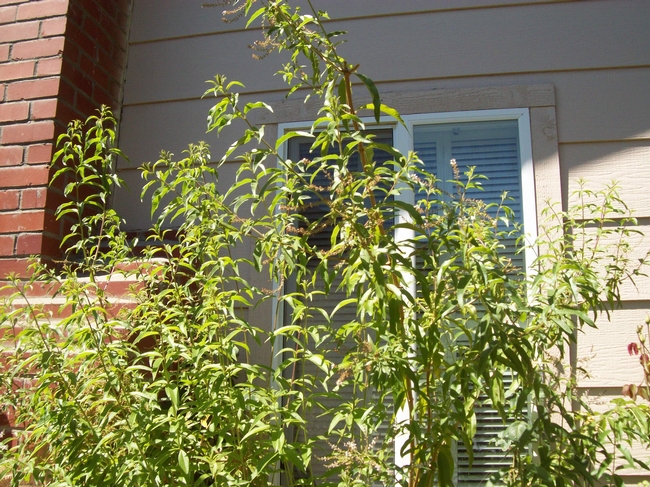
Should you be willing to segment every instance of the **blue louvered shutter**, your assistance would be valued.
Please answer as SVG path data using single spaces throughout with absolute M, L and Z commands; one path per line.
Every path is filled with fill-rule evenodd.
M 302 214 L 309 222 L 321 221 L 329 211 L 327 205 L 318 201 L 330 199 L 328 187 L 332 184 L 331 174 L 310 172 L 305 174 L 316 188 L 323 188 L 318 194 L 312 193 Z M 339 303 L 348 297 L 344 289 L 339 289 L 340 277 L 331 284 L 329 294 L 315 293 L 308 305 L 323 309 L 330 315 Z M 309 433 L 315 437 L 320 435 L 327 436 L 332 417 L 319 409 L 306 412 L 305 419 L 309 425 Z M 317 440 L 314 445 L 314 453 L 310 472 L 317 477 L 323 476 L 329 469 L 322 459 L 332 451 L 332 442 Z M 351 307 L 344 307 L 335 314 L 332 323 L 328 323 L 319 312 L 305 318 L 311 320 L 311 324 L 327 324 L 335 329 L 356 320 L 356 311 Z M 355 345 L 351 343 L 340 343 L 329 340 L 321 343 L 315 352 L 323 354 L 336 363 L 342 363 L 346 352 Z M 311 159 L 315 156 L 311 151 L 312 139 L 297 137 L 288 142 L 288 155 L 292 160 Z M 328 249 L 331 244 L 332 227 L 330 221 L 321 231 L 310 236 L 309 243 L 320 249 Z M 393 146 L 393 132 L 390 128 L 373 131 L 375 142 Z M 337 406 L 337 399 L 328 396 L 325 391 L 319 391 L 320 396 L 318 400 L 325 408 L 333 408 Z M 339 389 L 340 397 L 346 401 L 350 401 L 357 396 L 352 384 Z M 378 165 L 384 164 L 391 160 L 391 154 L 377 150 L 374 154 L 374 163 Z M 355 172 L 362 172 L 360 157 L 356 153 L 349 161 L 348 170 Z M 304 368 L 299 373 L 318 375 L 322 373 L 311 361 L 305 361 Z M 378 448 L 389 426 L 387 421 L 379 427 Z M 374 193 L 378 202 L 387 197 L 381 187 Z M 324 284 L 318 277 L 315 282 L 317 288 L 324 288 Z M 370 402 L 375 401 L 376 393 L 371 391 Z M 316 260 L 307 264 L 313 269 L 317 264 Z M 288 291 L 292 291 L 295 283 L 289 283 Z M 334 482 L 338 475 L 329 479 Z M 290 316 L 288 309 L 284 316 Z M 392 408 L 391 404 L 387 404 L 387 408 Z M 334 258 L 331 265 L 335 264 Z
M 517 121 L 507 121 L 415 125 L 413 132 L 414 149 L 424 164 L 424 169 L 438 177 L 442 190 L 451 195 L 455 190 L 450 181 L 454 176 L 449 160 L 455 159 L 461 174 L 461 180 L 466 180 L 465 172 L 473 165 L 476 173 L 487 176 L 487 180 L 481 179 L 482 190 L 474 189 L 467 190 L 466 197 L 483 200 L 487 204 L 501 202 L 503 191 L 507 192 L 510 199 L 505 203 L 513 210 L 515 222 L 521 224 L 523 220 L 522 201 L 521 167 Z M 470 468 L 468 453 L 462 444 L 457 445 L 456 458 L 456 479 L 458 487 L 474 487 L 485 485 L 491 474 L 510 466 L 513 460 L 494 444 L 499 433 L 506 428 L 497 412 L 490 407 L 487 397 L 482 397 L 475 407 L 477 426 L 473 449 L 474 459 Z M 522 254 L 515 254 L 515 239 L 504 240 L 504 254 L 510 258 L 517 267 L 523 268 L 524 263 Z M 497 207 L 489 210 L 492 215 L 496 215 Z
M 331 197 L 328 188 L 332 183 L 332 174 L 321 171 L 315 174 L 313 170 L 305 174 L 306 178 L 310 180 L 314 187 L 322 188 L 318 195 L 314 191 L 306 200 L 311 206 L 307 205 L 302 214 L 309 222 L 321 221 L 329 211 L 327 204 L 318 201 L 327 200 Z M 298 137 L 291 140 L 288 147 L 289 158 L 295 161 L 306 159 L 311 159 L 315 156 L 311 151 L 313 140 L 305 137 Z M 326 249 L 330 248 L 331 222 L 325 224 L 320 232 L 310 236 L 309 243 L 321 249 Z M 391 129 L 381 129 L 373 133 L 375 142 L 391 146 L 393 141 Z M 348 162 L 348 169 L 353 172 L 362 172 L 362 167 L 359 155 L 355 153 Z M 379 150 L 374 153 L 374 164 L 381 165 L 391 160 L 391 155 Z M 375 196 L 378 202 L 386 197 L 380 187 L 375 192 Z M 320 149 L 316 152 L 320 155 Z
M 414 148 L 423 162 L 425 170 L 436 175 L 441 182 L 442 189 L 449 193 L 453 193 L 454 189 L 449 181 L 454 178 L 449 160 L 455 159 L 461 174 L 461 180 L 467 180 L 464 174 L 472 165 L 476 168 L 474 173 L 486 176 L 487 180 L 480 180 L 483 190 L 469 189 L 465 195 L 469 198 L 482 200 L 487 204 L 499 204 L 503 193 L 507 191 L 508 199 L 505 204 L 513 210 L 515 223 L 523 223 L 522 200 L 521 166 L 517 120 L 416 125 L 413 130 Z M 503 242 L 506 246 L 505 255 L 511 258 L 517 267 L 524 268 L 523 255 L 515 255 L 515 240 Z M 492 216 L 496 215 L 497 207 L 490 209 Z
M 522 201 L 521 168 L 519 152 L 517 121 L 501 121 L 496 122 L 471 123 L 466 127 L 453 129 L 451 136 L 451 157 L 455 159 L 462 174 L 471 166 L 476 166 L 476 173 L 486 176 L 488 180 L 480 180 L 483 190 L 471 189 L 466 193 L 466 197 L 483 200 L 487 204 L 496 204 L 488 211 L 495 217 L 503 193 L 507 192 L 508 199 L 505 203 L 514 213 L 515 224 L 523 224 Z M 523 254 L 515 254 L 515 238 L 504 241 L 504 255 L 510 258 L 518 268 L 524 268 Z

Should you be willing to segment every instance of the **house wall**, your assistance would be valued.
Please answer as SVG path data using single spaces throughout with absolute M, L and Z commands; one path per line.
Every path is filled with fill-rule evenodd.
M 376 82 L 384 102 L 406 113 L 516 107 L 530 107 L 538 214 L 548 199 L 569 206 L 581 177 L 589 181 L 590 188 L 599 189 L 617 179 L 623 199 L 634 209 L 641 230 L 648 234 L 650 225 L 650 105 L 650 3 L 645 0 L 557 1 L 530 1 L 466 0 L 378 2 L 371 0 L 322 0 L 313 2 L 330 13 L 329 29 L 349 31 L 340 51 Z M 250 45 L 261 33 L 244 29 L 243 22 L 222 23 L 221 8 L 201 8 L 202 0 L 167 1 L 163 9 L 156 0 L 135 0 L 130 46 L 130 59 L 126 80 L 120 144 L 134 165 L 121 164 L 120 173 L 132 188 L 117 198 L 114 205 L 126 217 L 129 228 L 140 231 L 149 225 L 149 213 L 139 202 L 140 179 L 135 167 L 145 161 L 155 161 L 161 148 L 179 154 L 188 143 L 206 139 L 213 148 L 213 159 L 218 160 L 236 131 L 225 130 L 220 138 L 205 132 L 205 117 L 213 101 L 201 98 L 207 80 L 219 73 L 244 82 L 243 99 L 260 99 L 273 104 L 276 112 L 262 119 L 271 135 L 279 122 L 314 119 L 314 109 L 299 102 L 285 101 L 282 77 L 272 75 L 281 62 L 276 54 L 260 61 L 252 59 Z M 597 399 L 619 393 L 622 384 L 642 380 L 637 358 L 627 356 L 626 344 L 636 339 L 635 331 L 650 309 L 650 280 L 643 279 L 623 288 L 624 308 L 579 338 L 578 361 L 591 374 L 580 378 L 580 391 Z M 224 188 L 233 180 L 237 162 L 233 160 L 221 170 Z M 635 237 L 639 257 L 650 244 L 649 237 Z M 261 316 L 271 311 L 257 309 Z
M 451 2 L 385 2 L 332 0 L 316 6 L 327 8 L 335 19 L 329 25 L 350 31 L 342 50 L 350 59 L 361 64 L 360 70 L 372 78 L 383 93 L 550 83 L 555 87 L 558 142 L 561 158 L 563 201 L 575 186 L 568 181 L 583 174 L 598 182 L 614 177 L 621 181 L 625 198 L 640 212 L 649 212 L 644 189 L 650 173 L 637 162 L 646 156 L 650 129 L 647 118 L 650 101 L 646 95 L 650 57 L 647 40 L 648 3 L 644 1 L 522 2 L 477 1 Z M 207 86 L 204 82 L 218 72 L 245 83 L 244 93 L 269 101 L 283 99 L 283 79 L 272 75 L 278 64 L 277 57 L 254 61 L 247 46 L 260 36 L 257 32 L 243 30 L 243 22 L 221 23 L 221 8 L 200 8 L 201 2 L 168 2 L 168 8 L 160 9 L 156 1 L 136 1 L 130 57 L 131 61 L 126 83 L 122 146 L 136 163 L 155 159 L 161 147 L 177 153 L 189 142 L 207 138 L 218 155 L 229 143 L 227 137 L 204 136 L 205 115 L 212 102 L 199 98 Z M 146 226 L 147 220 L 134 215 L 128 223 L 134 227 Z M 134 200 L 124 204 L 130 207 L 140 196 L 134 191 Z M 608 165 L 613 157 L 620 164 Z M 637 168 L 632 174 L 627 167 Z
M 624 199 L 634 210 L 641 230 L 650 231 L 650 117 L 650 97 L 646 96 L 650 80 L 650 3 L 644 0 L 616 1 L 456 1 L 434 2 L 411 0 L 396 2 L 329 0 L 314 3 L 330 12 L 332 20 L 327 27 L 349 31 L 341 51 L 377 84 L 384 100 L 405 113 L 530 106 L 533 144 L 535 150 L 538 211 L 548 197 L 566 207 L 573 202 L 578 179 L 587 178 L 592 188 L 600 188 L 617 179 Z M 280 63 L 277 54 L 257 62 L 247 46 L 259 37 L 259 32 L 245 30 L 242 22 L 222 23 L 221 8 L 201 8 L 202 0 L 167 2 L 164 9 L 154 0 L 136 0 L 130 42 L 130 61 L 126 79 L 120 147 L 132 158 L 133 166 L 122 165 L 122 175 L 133 189 L 115 200 L 131 229 L 147 228 L 150 216 L 139 202 L 139 175 L 133 167 L 143 161 L 155 161 L 161 148 L 179 154 L 188 143 L 206 139 L 211 145 L 216 160 L 230 143 L 229 131 L 217 138 L 215 134 L 205 134 L 205 118 L 212 101 L 200 98 L 207 85 L 203 82 L 218 73 L 244 82 L 243 98 L 275 102 L 276 112 L 263 120 L 271 131 L 274 123 L 313 119 L 313 112 L 299 102 L 283 101 L 284 87 L 281 77 L 271 75 Z M 635 330 L 650 307 L 650 281 L 644 279 L 624 289 L 625 309 L 580 339 L 580 357 L 592 374 L 580 384 L 593 395 L 619 386 L 641 378 L 637 360 L 626 354 L 626 344 L 635 339 Z M 222 170 L 223 185 L 231 181 L 237 164 L 235 160 Z M 539 100 L 524 99 L 540 86 L 545 86 L 549 96 Z M 646 238 L 638 242 L 639 253 L 650 243 Z
M 9 273 L 23 278 L 28 275 L 30 256 L 38 256 L 47 261 L 54 261 L 61 255 L 60 244 L 66 223 L 55 219 L 54 212 L 64 199 L 61 185 L 47 186 L 53 172 L 50 165 L 57 137 L 65 131 L 68 123 L 75 119 L 85 119 L 104 104 L 112 107 L 118 117 L 122 95 L 123 70 L 126 64 L 131 7 L 131 0 L 1 0 L 0 5 L 0 300 L 12 291 L 5 287 Z M 52 290 L 35 285 L 28 293 L 33 301 L 43 303 L 46 310 L 54 315 L 61 314 L 61 299 L 51 297 Z M 15 428 L 13 411 L 0 401 L 0 436 Z M 0 485 L 9 485 L 6 478 L 0 480 Z M 7 344 L 0 338 L 0 349 Z M 109 293 L 117 292 L 114 285 Z

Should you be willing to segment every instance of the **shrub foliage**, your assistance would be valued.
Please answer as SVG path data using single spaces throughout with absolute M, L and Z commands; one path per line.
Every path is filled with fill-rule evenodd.
M 465 196 L 467 190 L 481 187 L 482 176 L 456 168 L 453 194 L 445 193 L 435 175 L 424 172 L 417 156 L 377 142 L 359 114 L 403 123 L 397 111 L 382 104 L 376 86 L 338 53 L 342 33 L 325 31 L 325 12 L 303 12 L 280 1 L 269 1 L 255 11 L 250 0 L 233 10 L 263 24 L 264 38 L 254 46 L 260 55 L 286 49 L 290 60 L 280 71 L 293 96 L 317 97 L 323 108 L 308 132 L 291 132 L 274 141 L 250 117 L 255 111 L 272 109 L 264 103 L 241 103 L 236 89 L 241 84 L 217 75 L 206 94 L 217 98 L 208 118 L 208 130 L 219 132 L 234 121 L 244 122 L 243 134 L 215 164 L 205 142 L 190 146 L 180 160 L 168 153 L 141 170 L 156 219 L 146 243 L 129 239 L 108 202 L 120 180 L 115 174 L 115 123 L 108 108 L 62 135 L 54 162 L 72 200 L 59 208 L 58 217 L 73 220 L 65 262 L 54 268 L 35 263 L 28 282 L 14 281 L 15 292 L 2 308 L 0 332 L 14 343 L 5 352 L 2 380 L 3 402 L 15 408 L 20 429 L 0 460 L 0 473 L 12 473 L 14 483 L 29 481 L 45 485 L 190 486 L 357 485 L 449 486 L 455 484 L 455 448 L 461 444 L 471 455 L 479 405 L 494 409 L 504 425 L 496 442 L 512 463 L 485 481 L 520 486 L 620 484 L 619 467 L 647 467 L 629 453 L 632 440 L 648 441 L 648 408 L 619 398 L 598 414 L 576 392 L 569 351 L 579 332 L 618 305 L 620 283 L 640 272 L 642 263 L 629 261 L 632 218 L 613 187 L 598 194 L 581 188 L 576 207 L 565 213 L 549 203 L 538 241 L 529 244 L 537 257 L 523 270 L 504 254 L 504 242 L 517 240 L 520 253 L 527 245 L 507 206 L 507 196 L 496 209 Z M 312 159 L 288 160 L 279 149 L 295 136 L 312 138 Z M 236 155 L 240 162 L 236 183 L 226 192 L 217 191 L 219 167 Z M 35 286 L 48 287 L 65 312 L 53 313 L 30 297 Z M 120 301 L 106 292 L 107 283 L 122 280 L 136 283 Z M 262 323 L 249 319 L 249 311 L 271 300 L 275 313 Z M 353 83 L 372 103 L 355 107 Z M 252 284 L 251 273 L 268 275 L 267 288 Z M 259 350 L 266 348 L 273 361 L 260 364 Z M 381 151 L 390 155 L 387 163 L 376 163 L 375 154 Z M 249 257 L 235 251 L 242 244 L 254 249 Z M 316 206 L 323 209 L 315 219 L 306 215 Z M 326 188 L 315 183 L 319 175 L 330 181 Z M 315 235 L 327 236 L 329 245 L 316 243 Z M 359 157 L 360 169 L 353 170 L 349 160 Z M 414 203 L 404 203 L 406 194 L 416 194 Z M 315 418 L 327 427 L 314 430 Z

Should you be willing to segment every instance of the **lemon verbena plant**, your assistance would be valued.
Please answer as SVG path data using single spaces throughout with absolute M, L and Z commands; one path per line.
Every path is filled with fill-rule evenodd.
M 293 8 L 284 1 L 268 0 L 260 6 L 250 0 L 232 3 L 230 15 L 245 15 L 249 25 L 261 24 L 264 37 L 253 46 L 261 58 L 280 50 L 290 53 L 279 73 L 287 81 L 289 95 L 318 99 L 321 111 L 309 130 L 289 132 L 274 140 L 253 115 L 272 108 L 264 102 L 241 102 L 237 83 L 217 75 L 205 95 L 217 97 L 208 117 L 208 130 L 218 133 L 236 121 L 245 128 L 225 154 L 212 155 L 206 143 L 191 145 L 180 159 L 164 152 L 158 161 L 141 167 L 155 221 L 145 242 L 128 238 L 109 202 L 120 181 L 115 174 L 115 122 L 108 108 L 83 123 L 75 122 L 61 138 L 53 164 L 70 200 L 59 208 L 58 217 L 70 222 L 65 261 L 54 267 L 35 263 L 28 281 L 14 280 L 0 317 L 3 348 L 2 403 L 15 410 L 17 425 L 0 458 L 0 472 L 19 484 L 86 486 L 144 486 L 399 485 L 411 487 L 452 486 L 456 481 L 456 449 L 464 447 L 472 464 L 478 408 L 493 409 L 502 427 L 495 441 L 509 463 L 484 477 L 487 483 L 522 486 L 621 485 L 619 466 L 647 467 L 630 453 L 631 441 L 648 442 L 648 407 L 621 399 L 598 413 L 575 392 L 575 374 L 567 372 L 569 351 L 581 329 L 596 326 L 596 318 L 618 306 L 621 282 L 641 273 L 643 263 L 631 261 L 628 239 L 635 223 L 613 187 L 600 193 L 581 189 L 576 207 L 564 212 L 549 204 L 534 248 L 537 258 L 522 269 L 504 251 L 504 241 L 515 242 L 520 253 L 526 245 L 509 209 L 507 195 L 494 207 L 466 195 L 480 188 L 484 178 L 472 169 L 454 167 L 453 192 L 424 169 L 416 153 L 403 153 L 375 137 L 360 115 L 403 123 L 398 111 L 382 104 L 377 86 L 338 51 L 344 33 L 327 31 L 326 12 Z M 310 157 L 292 161 L 280 149 L 297 137 L 311 140 Z M 220 166 L 234 157 L 239 161 L 236 182 L 225 191 L 219 187 Z M 61 307 L 54 309 L 32 297 L 34 287 L 45 287 Z M 132 284 L 118 297 L 106 290 L 115 280 Z M 276 312 L 261 319 L 252 312 L 270 302 Z M 413 204 L 403 202 L 405 191 L 417 195 Z M 399 229 L 409 229 L 409 238 L 396 239 Z M 359 105 L 352 90 L 365 92 Z

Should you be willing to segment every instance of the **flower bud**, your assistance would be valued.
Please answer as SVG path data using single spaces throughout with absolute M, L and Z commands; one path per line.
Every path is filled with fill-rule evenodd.
M 622 394 L 633 399 L 636 399 L 638 388 L 636 385 L 632 384 L 627 384 L 623 386 L 622 390 Z
M 628 351 L 629 355 L 637 355 L 639 354 L 639 350 L 638 346 L 636 342 L 630 342 L 632 343 L 628 344 Z

